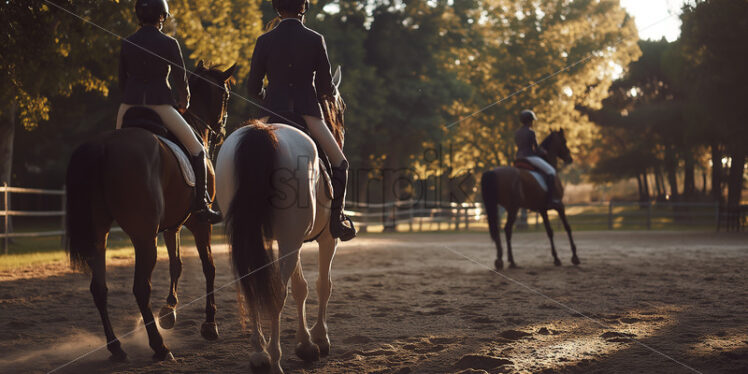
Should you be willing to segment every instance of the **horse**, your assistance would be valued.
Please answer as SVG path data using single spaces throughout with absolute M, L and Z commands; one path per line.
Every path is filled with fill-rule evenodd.
M 240 282 L 240 306 L 249 318 L 252 331 L 250 365 L 253 370 L 269 370 L 281 374 L 280 315 L 286 299 L 289 280 L 298 311 L 295 353 L 306 362 L 316 361 L 330 353 L 330 342 L 327 331 L 327 306 L 331 293 L 331 264 L 338 243 L 329 232 L 331 197 L 328 184 L 322 176 L 317 148 L 313 140 L 305 133 L 292 126 L 278 123 L 267 124 L 255 120 L 231 134 L 224 143 L 219 153 L 216 165 L 217 197 L 220 206 L 226 207 L 226 230 L 229 240 L 233 267 Z M 311 330 L 307 328 L 305 305 L 308 291 L 300 259 L 300 250 L 303 242 L 317 241 L 319 249 L 319 275 L 317 280 L 318 306 L 318 318 Z M 337 93 L 334 101 L 323 106 L 323 116 L 341 148 L 344 142 L 343 114 L 346 105 Z M 270 320 L 270 339 L 267 343 L 262 332 L 261 315 Z M 333 83 L 338 87 L 341 80 L 340 67 L 333 76 Z M 274 255 L 272 247 L 276 240 L 278 244 L 278 257 Z
M 513 257 L 511 244 L 512 228 L 520 208 L 524 208 L 537 212 L 542 216 L 547 235 L 550 241 L 554 264 L 560 266 L 561 262 L 557 255 L 553 239 L 553 232 L 547 215 L 546 192 L 528 170 L 507 166 L 483 172 L 481 179 L 482 198 L 487 215 L 490 235 L 496 246 L 497 256 L 495 263 L 496 270 L 503 270 L 501 238 L 499 232 L 499 219 L 497 211 L 498 205 L 503 206 L 507 212 L 507 221 L 504 228 L 507 244 L 507 252 L 510 269 L 516 267 Z M 567 145 L 563 129 L 553 132 L 540 144 L 548 152 L 543 158 L 556 169 L 559 157 L 567 164 L 573 161 Z M 556 187 L 554 196 L 557 201 L 552 204 L 552 208 L 557 211 L 570 240 L 572 255 L 572 262 L 575 266 L 580 264 L 572 234 L 565 212 L 565 206 L 561 203 L 564 191 L 559 178 L 555 178 Z
M 177 285 L 182 270 L 179 235 L 182 226 L 186 226 L 193 234 L 206 280 L 206 319 L 201 328 L 201 335 L 208 340 L 218 339 L 218 329 L 215 320 L 216 305 L 213 295 L 215 268 L 211 252 L 211 224 L 190 216 L 190 208 L 195 197 L 194 189 L 184 181 L 177 158 L 150 130 L 136 127 L 128 127 L 104 133 L 84 143 L 74 150 L 67 170 L 66 185 L 67 196 L 66 209 L 67 236 L 66 247 L 73 268 L 91 273 L 90 290 L 102 321 L 111 361 L 125 361 L 127 357 L 114 333 L 107 309 L 106 262 L 106 242 L 112 224 L 115 220 L 132 241 L 135 253 L 135 273 L 133 291 L 147 331 L 150 345 L 156 360 L 173 360 L 173 355 L 164 343 L 155 323 L 150 303 L 151 285 L 150 280 L 157 258 L 157 236 L 162 231 L 168 249 L 171 283 L 166 302 L 160 313 L 161 328 L 172 328 L 176 319 Z M 230 83 L 236 65 L 224 70 L 206 67 L 201 60 L 189 79 L 192 105 L 183 116 L 199 135 L 209 152 L 222 137 L 230 90 Z M 212 166 L 208 166 L 209 193 L 214 194 Z

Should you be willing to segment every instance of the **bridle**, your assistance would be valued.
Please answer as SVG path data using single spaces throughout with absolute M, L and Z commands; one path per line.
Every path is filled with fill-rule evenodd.
M 208 134 L 207 144 L 204 144 L 208 154 L 207 155 L 209 159 L 211 159 L 217 145 L 221 144 L 225 138 L 225 128 L 228 116 L 227 105 L 229 93 L 223 96 L 223 102 L 222 107 L 223 113 L 222 117 L 213 127 L 193 112 L 192 110 L 188 109 L 184 114 L 187 120 L 191 123 L 193 128 L 200 133 L 201 132 L 207 130 Z M 199 125 L 200 128 L 194 125 L 195 123 Z M 203 139 L 199 135 L 198 138 Z M 217 128 L 220 130 L 215 130 Z

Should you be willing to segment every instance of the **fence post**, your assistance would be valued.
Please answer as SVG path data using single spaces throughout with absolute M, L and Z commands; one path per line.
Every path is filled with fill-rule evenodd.
M 4 214 L 4 231 L 5 237 L 3 241 L 4 254 L 7 255 L 9 248 L 9 197 L 8 184 L 6 181 L 3 185 L 4 189 L 3 188 Z
M 647 203 L 647 209 L 646 224 L 647 230 L 651 230 L 651 222 L 652 206 L 651 201 L 648 200 Z
M 611 230 L 613 229 L 613 201 L 611 200 L 609 201 L 608 218 L 608 229 Z
M 414 230 L 413 225 L 415 224 L 413 223 L 414 217 L 414 205 L 411 204 L 409 210 L 409 228 L 410 232 L 413 232 Z
M 465 210 L 465 227 L 466 231 L 469 231 L 469 226 L 470 218 L 469 209 L 466 205 Z
M 64 246 L 67 238 L 66 237 L 66 188 L 64 184 L 62 187 L 62 195 L 61 206 L 62 210 L 61 221 L 61 229 L 63 233 L 61 236 L 61 244 Z

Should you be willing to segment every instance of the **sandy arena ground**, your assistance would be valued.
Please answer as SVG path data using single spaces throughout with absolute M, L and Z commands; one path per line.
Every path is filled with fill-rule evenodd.
M 304 364 L 293 353 L 296 318 L 293 300 L 289 296 L 283 316 L 283 366 L 287 373 L 536 373 L 540 372 L 587 373 L 748 373 L 748 234 L 669 232 L 580 232 L 576 236 L 582 266 L 571 266 L 567 239 L 559 232 L 556 236 L 563 267 L 553 266 L 545 233 L 517 233 L 514 238 L 517 268 L 500 273 L 549 297 L 543 297 L 491 271 L 495 255 L 487 233 L 452 233 L 369 235 L 341 246 L 333 264 L 333 293 L 328 311 L 332 354 L 318 363 Z M 103 344 L 103 331 L 90 294 L 88 276 L 70 272 L 61 264 L 0 275 L 0 372 L 48 372 Z M 130 361 L 120 364 L 110 363 L 104 348 L 58 371 L 68 373 L 221 373 L 248 372 L 248 333 L 241 329 L 234 285 L 217 293 L 219 341 L 204 341 L 198 332 L 203 319 L 204 300 L 186 305 L 203 294 L 204 280 L 194 248 L 184 248 L 184 271 L 180 286 L 180 309 L 174 330 L 163 330 L 165 341 L 176 357 L 176 362 L 153 362 L 144 329 L 122 340 Z M 109 309 L 118 337 L 142 324 L 131 290 L 133 260 L 119 259 L 108 265 Z M 153 311 L 158 312 L 168 291 L 168 262 L 161 258 L 153 275 Z M 233 279 L 225 245 L 216 245 L 217 287 Z M 306 246 L 302 256 L 310 285 L 316 280 L 316 250 Z M 312 323 L 316 314 L 316 294 L 311 290 L 308 313 Z M 478 265 L 452 252 L 457 251 L 484 264 Z

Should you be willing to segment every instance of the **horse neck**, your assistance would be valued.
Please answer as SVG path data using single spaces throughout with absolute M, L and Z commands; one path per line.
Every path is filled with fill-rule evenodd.
M 545 156 L 546 161 L 555 169 L 557 168 L 558 158 L 558 151 L 557 147 L 552 144 L 554 143 L 551 143 L 549 147 L 549 149 L 545 150 L 548 152 Z

